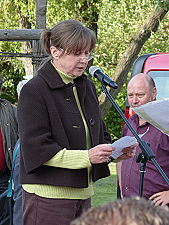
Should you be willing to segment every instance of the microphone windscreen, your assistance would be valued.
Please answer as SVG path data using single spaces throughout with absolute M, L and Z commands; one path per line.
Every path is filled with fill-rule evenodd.
M 95 66 L 91 66 L 89 69 L 89 74 L 92 76 L 94 76 L 94 74 L 96 70 L 101 70 L 99 68 Z

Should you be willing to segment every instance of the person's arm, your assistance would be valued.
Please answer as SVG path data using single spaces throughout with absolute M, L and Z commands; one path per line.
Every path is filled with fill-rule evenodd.
M 48 161 L 44 163 L 44 165 L 49 166 L 64 168 L 71 169 L 78 169 L 90 167 L 91 165 L 88 155 L 88 150 L 72 150 L 62 149 L 54 156 Z
M 64 168 L 73 169 L 86 168 L 91 166 L 91 164 L 95 164 L 104 163 L 108 161 L 108 157 L 109 157 L 111 153 L 114 149 L 115 148 L 108 144 L 101 144 L 87 150 L 70 150 L 64 149 L 60 151 L 53 157 L 48 161 L 43 164 L 45 165 L 57 167 L 61 167 Z
M 156 193 L 149 198 L 151 201 L 152 199 L 153 204 L 157 206 L 158 205 L 165 205 L 169 204 L 169 190 L 165 191 L 164 191 Z
M 27 173 L 31 173 L 41 166 L 46 162 L 52 158 L 58 152 L 63 149 L 61 146 L 52 139 L 51 131 L 51 127 L 48 115 L 49 113 L 46 104 L 47 104 L 43 94 L 43 88 L 41 79 L 39 83 L 29 82 L 25 84 L 21 91 L 17 108 L 19 128 L 19 134 L 21 145 L 21 153 L 24 160 L 25 168 Z

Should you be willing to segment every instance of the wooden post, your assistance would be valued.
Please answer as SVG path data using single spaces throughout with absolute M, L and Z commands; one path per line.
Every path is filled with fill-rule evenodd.
M 43 29 L 0 29 L 0 41 L 26 41 L 39 40 L 40 34 L 42 30 Z
M 47 0 L 36 0 L 36 29 L 45 29 L 46 27 L 46 16 Z M 35 77 L 36 73 L 36 72 L 41 62 L 42 58 L 44 55 L 44 53 L 41 47 L 40 42 L 39 40 L 33 40 L 32 43 L 32 50 L 33 56 L 32 60 L 33 68 L 33 74 Z

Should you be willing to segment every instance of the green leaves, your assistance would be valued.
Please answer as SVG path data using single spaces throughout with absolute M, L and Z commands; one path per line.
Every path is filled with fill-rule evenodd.
M 90 0 L 47 0 L 47 27 L 52 27 L 59 21 L 67 19 L 75 19 L 79 20 L 94 30 L 97 34 L 98 39 L 93 64 L 99 67 L 109 76 L 114 80 L 114 75 L 116 66 L 129 44 L 132 38 L 143 24 L 156 7 L 161 7 L 167 10 L 169 6 L 169 0 Z M 25 23 L 33 29 L 35 28 L 36 23 L 35 0 L 0 0 L 0 19 L 1 29 L 21 29 Z M 15 94 L 16 82 L 22 79 L 24 72 L 24 68 L 19 59 L 15 58 L 13 59 L 10 58 L 1 60 L 0 68 L 5 77 L 5 91 L 11 94 L 13 98 L 17 99 Z M 169 52 L 169 15 L 166 15 L 161 23 L 157 32 L 152 34 L 148 41 L 144 45 L 140 53 L 141 54 L 152 52 Z M 105 118 L 106 124 L 114 139 L 116 139 L 120 136 L 121 128 L 121 120 L 115 109 L 111 108 Z M 23 52 L 20 41 L 19 43 L 0 42 L 0 51 L 13 52 Z M 116 100 L 122 110 L 125 105 L 125 100 L 126 84 L 124 84 Z M 101 85 L 95 80 L 98 96 L 101 92 Z
M 151 0 L 151 3 L 156 7 L 164 8 L 164 9 L 168 10 L 169 8 L 169 0 Z

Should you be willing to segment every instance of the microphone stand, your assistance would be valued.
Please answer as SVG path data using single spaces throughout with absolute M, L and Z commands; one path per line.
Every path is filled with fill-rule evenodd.
M 143 185 L 144 175 L 146 167 L 146 164 L 148 160 L 152 160 L 151 161 L 159 172 L 167 184 L 169 185 L 169 180 L 165 173 L 164 172 L 155 159 L 155 156 L 148 144 L 140 138 L 127 119 L 119 107 L 116 103 L 113 98 L 110 94 L 106 87 L 106 84 L 102 83 L 102 89 L 103 93 L 107 96 L 109 100 L 118 112 L 127 126 L 130 130 L 136 139 L 142 151 L 138 156 L 136 162 L 140 162 L 141 165 L 140 170 L 140 183 L 139 194 L 141 198 L 143 194 Z M 116 88 L 118 87 L 113 87 Z

